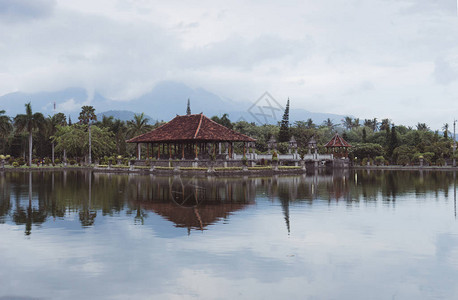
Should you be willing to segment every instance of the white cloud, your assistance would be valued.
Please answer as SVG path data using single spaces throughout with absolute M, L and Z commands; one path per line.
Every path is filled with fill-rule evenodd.
M 412 110 L 413 115 L 420 116 L 436 107 L 428 97 L 441 94 L 444 105 L 450 107 L 458 95 L 458 91 L 449 85 L 455 81 L 457 70 L 453 54 L 457 48 L 458 17 L 448 12 L 454 7 L 445 1 L 339 1 L 335 0 L 311 1 L 286 1 L 280 5 L 275 1 L 243 1 L 227 2 L 206 0 L 197 5 L 180 1 L 154 2 L 142 0 L 61 1 L 41 0 L 41 6 L 9 1 L 0 10 L 0 56 L 0 94 L 20 90 L 26 92 L 61 89 L 71 86 L 83 86 L 91 93 L 95 90 L 109 98 L 120 100 L 127 100 L 145 93 L 161 80 L 180 80 L 195 87 L 203 87 L 218 95 L 238 100 L 253 101 L 266 90 L 279 98 L 291 97 L 293 106 L 316 111 L 372 117 L 395 117 L 398 111 Z M 415 107 L 403 106 L 406 98 L 417 99 Z M 420 121 L 439 126 L 431 115 L 426 115 L 426 119 Z M 409 122 L 408 118 L 400 113 L 398 123 Z

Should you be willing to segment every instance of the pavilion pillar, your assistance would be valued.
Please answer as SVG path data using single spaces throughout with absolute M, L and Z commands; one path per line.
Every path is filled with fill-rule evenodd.
M 196 141 L 195 148 L 195 160 L 198 160 L 198 144 Z
M 141 143 L 137 143 L 137 159 L 140 160 L 141 156 Z
M 147 160 L 150 156 L 149 147 L 151 145 L 148 143 L 146 144 L 147 148 Z
M 228 142 L 225 142 L 225 153 L 227 156 L 228 152 L 228 148 L 229 146 Z
M 182 160 L 186 159 L 185 158 L 185 145 L 183 144 L 181 144 L 182 156 Z
M 231 142 L 231 159 L 234 159 L 234 144 L 235 143 Z
M 172 157 L 171 147 L 171 144 L 169 142 L 168 147 L 169 157 L 170 161 Z
M 159 143 L 158 145 L 158 151 L 157 158 L 159 161 L 160 157 L 161 150 L 161 146 Z
M 243 156 L 246 157 L 246 142 L 244 142 L 243 147 Z
M 222 146 L 220 141 L 218 144 L 218 154 L 221 155 L 222 151 Z

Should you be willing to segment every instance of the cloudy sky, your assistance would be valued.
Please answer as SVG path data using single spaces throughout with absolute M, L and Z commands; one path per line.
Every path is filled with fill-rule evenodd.
M 223 97 L 238 101 L 253 102 L 267 90 L 279 101 L 290 97 L 292 106 L 318 112 L 349 114 L 362 118 L 389 118 L 397 124 L 413 125 L 424 121 L 434 129 L 439 129 L 445 122 L 452 123 L 458 112 L 458 29 L 457 4 L 455 0 L 338 0 L 262 1 L 258 0 L 228 1 L 203 0 L 199 1 L 103 0 L 0 0 L 0 96 L 15 91 L 32 92 L 57 90 L 72 86 L 84 87 L 90 92 L 96 91 L 107 97 L 118 100 L 129 100 L 151 90 L 158 81 L 169 80 L 180 81 L 192 87 L 201 87 Z

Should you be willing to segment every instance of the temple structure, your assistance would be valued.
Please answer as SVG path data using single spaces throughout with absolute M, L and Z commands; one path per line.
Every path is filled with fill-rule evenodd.
M 147 144 L 147 157 L 153 157 L 157 159 L 193 159 L 197 160 L 202 159 L 231 159 L 234 155 L 234 143 L 243 143 L 243 153 L 245 156 L 246 151 L 254 147 L 255 139 L 230 129 L 213 121 L 201 113 L 201 114 L 178 115 L 173 119 L 167 123 L 147 133 L 135 137 L 127 141 L 129 143 L 137 143 L 137 158 L 141 159 L 141 144 Z M 224 153 L 221 152 L 224 146 Z
M 330 153 L 336 158 L 348 158 L 348 148 L 353 147 L 348 143 L 337 133 L 336 133 L 332 139 L 325 145 L 325 149 L 326 148 L 328 153 Z

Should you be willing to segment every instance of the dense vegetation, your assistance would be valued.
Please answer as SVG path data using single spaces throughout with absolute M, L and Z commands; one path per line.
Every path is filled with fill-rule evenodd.
M 307 153 L 308 143 L 312 137 L 316 140 L 319 152 L 325 152 L 324 146 L 336 132 L 352 145 L 349 155 L 353 163 L 396 164 L 405 165 L 418 163 L 421 158 L 427 164 L 443 165 L 451 161 L 453 154 L 453 143 L 448 124 L 444 125 L 443 132 L 431 131 L 425 123 L 418 123 L 415 128 L 392 124 L 389 119 L 367 119 L 362 122 L 347 116 L 340 124 L 328 119 L 321 124 L 314 124 L 313 120 L 289 122 L 289 100 L 282 121 L 275 125 L 259 125 L 245 121 L 231 122 L 227 114 L 211 117 L 216 122 L 257 139 L 256 152 L 261 153 L 268 151 L 268 141 L 273 137 L 278 141 L 277 148 L 280 153 L 286 153 L 289 145 L 288 141 L 293 135 L 297 143 L 300 153 Z M 96 120 L 95 109 L 91 106 L 83 106 L 77 122 L 72 124 L 62 112 L 45 118 L 41 113 L 33 113 L 31 103 L 26 103 L 25 114 L 20 114 L 13 118 L 6 116 L 4 110 L 0 110 L 0 154 L 9 156 L 9 161 L 21 165 L 26 163 L 39 162 L 57 163 L 68 158 L 71 163 L 88 162 L 89 146 L 94 160 L 109 157 L 133 157 L 136 152 L 135 145 L 127 144 L 126 140 L 153 129 L 161 124 L 150 125 L 142 112 L 127 122 L 104 116 L 102 120 Z M 190 107 L 188 102 L 187 113 L 190 113 Z

